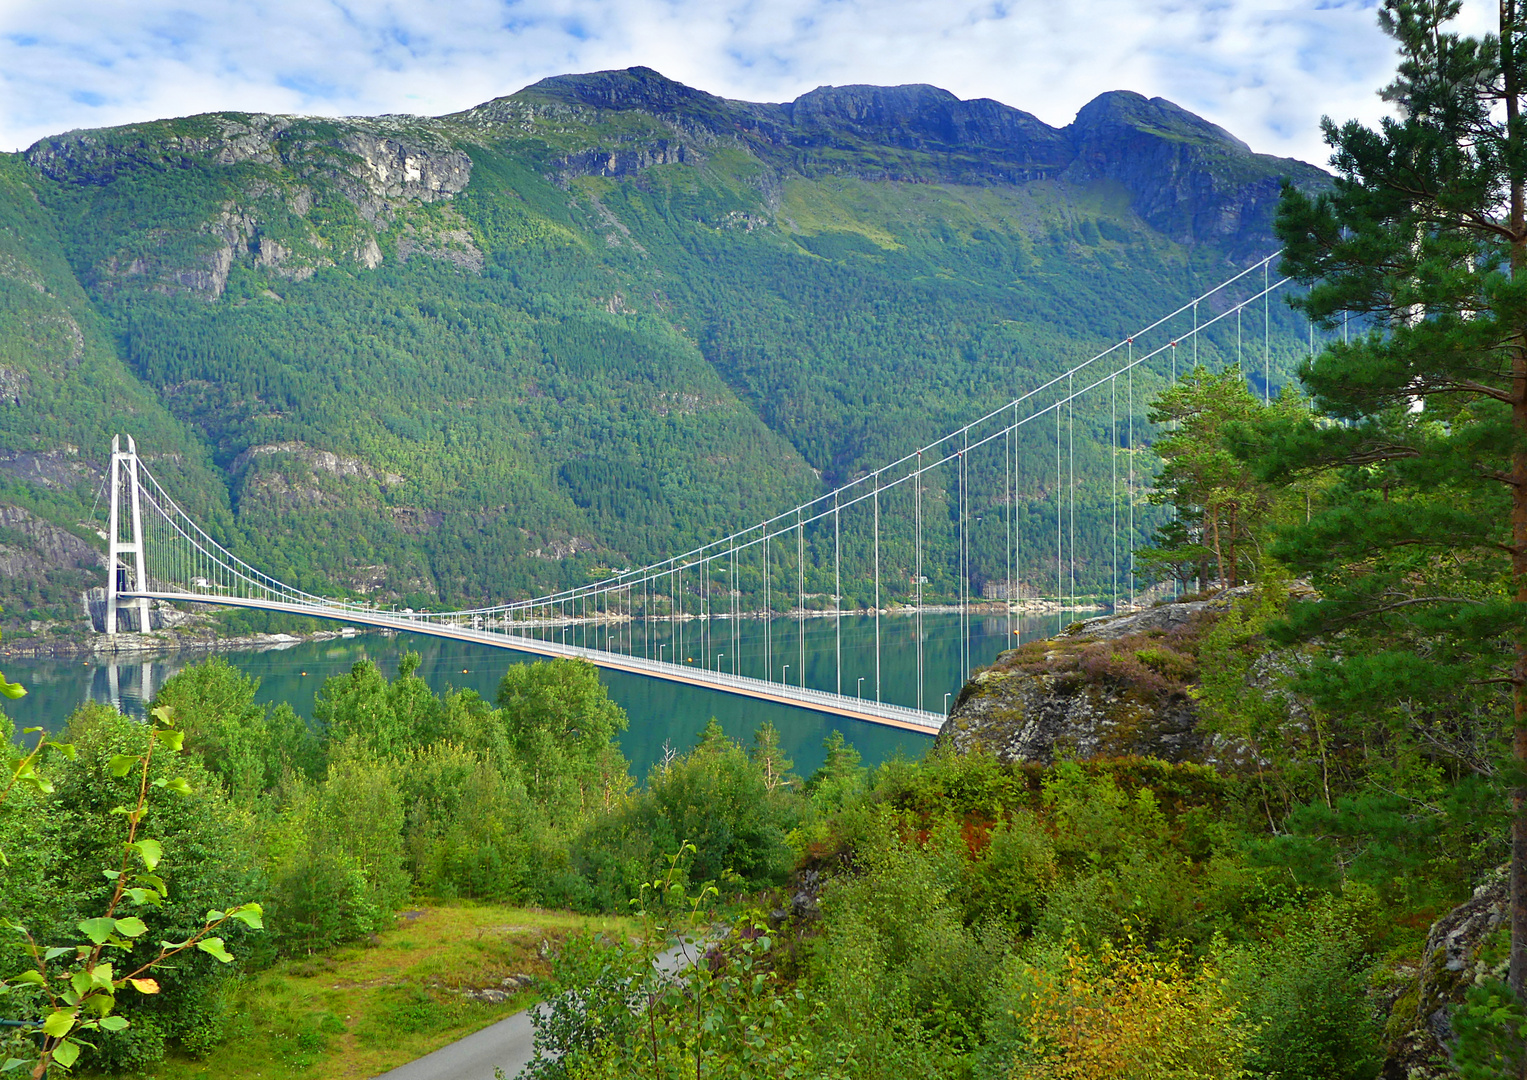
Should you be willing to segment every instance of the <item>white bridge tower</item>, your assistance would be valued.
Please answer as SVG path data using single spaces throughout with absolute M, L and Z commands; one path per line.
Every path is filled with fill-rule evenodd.
M 121 594 L 148 591 L 148 582 L 145 560 L 138 463 L 135 441 L 127 435 L 127 451 L 120 449 L 121 436 L 113 436 L 110 466 L 110 511 L 107 598 L 104 632 L 112 636 L 118 632 L 118 616 Z M 149 599 L 140 596 L 137 600 L 138 632 L 149 631 Z M 124 487 L 130 509 L 130 540 L 123 540 L 122 506 Z M 131 564 L 126 560 L 129 555 L 133 557 Z

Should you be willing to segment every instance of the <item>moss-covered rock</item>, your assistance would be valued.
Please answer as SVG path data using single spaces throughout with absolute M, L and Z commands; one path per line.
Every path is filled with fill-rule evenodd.
M 957 753 L 980 749 L 1005 762 L 1053 763 L 1056 759 L 1130 756 L 1153 757 L 1172 762 L 1215 761 L 1209 742 L 1200 731 L 1192 691 L 1198 680 L 1197 642 L 1218 615 L 1249 589 L 1236 589 L 1205 600 L 1167 604 L 1134 613 L 1098 618 L 1074 625 L 1057 638 L 1034 641 L 1000 655 L 992 666 L 975 674 L 964 687 L 938 739 L 939 748 Z
M 1489 978 L 1504 979 L 1508 962 L 1509 877 L 1501 867 L 1468 900 L 1450 911 L 1431 926 L 1413 982 L 1404 989 L 1392 1007 L 1386 1030 L 1387 1051 L 1382 1080 L 1437 1080 L 1456 1075 L 1450 1067 L 1452 1034 L 1451 1012 L 1471 987 Z

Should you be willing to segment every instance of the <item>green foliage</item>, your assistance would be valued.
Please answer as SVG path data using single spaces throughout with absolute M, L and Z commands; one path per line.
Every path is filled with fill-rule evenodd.
M 530 797 L 569 821 L 596 805 L 608 806 L 624 792 L 627 784 L 625 763 L 612 741 L 629 724 L 623 710 L 611 700 L 594 667 L 586 661 L 561 659 L 511 667 L 500 682 L 497 701 L 505 731 L 520 763 Z
M 404 834 L 407 861 L 417 888 L 432 895 L 524 902 L 540 895 L 547 872 L 568 861 L 557 831 L 547 820 L 546 809 L 532 800 L 515 759 L 480 754 L 454 742 L 439 742 L 404 757 L 399 773 L 406 810 Z
M 1266 526 L 1288 513 L 1284 506 L 1294 494 L 1288 489 L 1259 480 L 1251 466 L 1235 457 L 1227 437 L 1237 425 L 1257 425 L 1272 420 L 1297 420 L 1303 412 L 1303 401 L 1288 385 L 1273 405 L 1258 400 L 1250 391 L 1239 365 L 1234 363 L 1215 375 L 1200 365 L 1153 400 L 1149 420 L 1168 429 L 1156 438 L 1152 448 L 1163 464 L 1150 496 L 1152 503 L 1173 507 L 1173 518 L 1159 528 L 1153 545 L 1135 550 L 1136 571 L 1147 580 L 1166 578 L 1185 583 L 1195 579 L 1204 589 L 1214 583 L 1227 588 L 1258 577 L 1267 567 L 1261 551 Z
M 698 883 L 724 882 L 749 890 L 782 883 L 793 861 L 786 837 L 801 817 L 800 799 L 781 784 L 771 787 L 766 765 L 725 735 L 714 720 L 690 753 L 653 767 L 645 788 L 591 820 L 572 847 L 572 866 L 582 880 L 570 884 L 573 902 L 605 910 L 620 910 L 661 867 L 665 854 L 685 845 L 693 849 L 683 868 Z
M 1287 1080 L 1372 1080 L 1382 1063 L 1378 1026 L 1368 994 L 1367 978 L 1373 952 L 1372 934 L 1382 915 L 1373 896 L 1355 888 L 1339 898 L 1321 899 L 1311 910 L 1291 919 L 1280 934 L 1253 950 L 1232 978 L 1253 1026 L 1248 1058 L 1252 1074 Z
M 536 1055 L 525 1071 L 534 1080 L 613 1080 L 635 1076 L 664 1080 L 711 1075 L 750 1078 L 809 1075 L 830 1078 L 859 1074 L 848 1070 L 851 1050 L 821 1044 L 811 1035 L 820 1020 L 802 992 L 783 984 L 776 966 L 776 943 L 763 923 L 748 917 L 723 936 L 700 931 L 699 925 L 715 889 L 687 893 L 684 882 L 696 875 L 682 864 L 694 850 L 685 844 L 668 857 L 664 874 L 642 884 L 637 901 L 643 921 L 639 943 L 599 941 L 588 936 L 572 939 L 555 961 L 555 989 L 562 990 L 534 1015 Z
M 201 1024 L 212 962 L 232 963 L 224 938 L 237 942 L 241 931 L 262 929 L 261 905 L 252 901 L 224 911 L 208 907 L 207 891 L 256 884 L 231 868 L 240 865 L 228 809 L 216 789 L 205 794 L 180 775 L 167 775 L 166 756 L 183 752 L 184 735 L 166 707 L 156 709 L 149 725 L 135 725 L 114 711 L 96 706 L 77 713 L 54 769 L 58 783 L 34 770 L 45 740 L 14 771 L 29 770 L 25 790 L 50 799 L 26 809 L 45 812 L 57 825 L 43 834 L 51 841 L 38 855 L 49 877 L 47 893 L 4 890 L 0 926 L 22 939 L 12 958 L 0 966 L 0 993 L 40 1023 L 41 1040 L 29 1057 L 8 1059 L 4 1070 L 34 1064 L 34 1075 L 44 1075 L 52 1065 L 67 1070 L 82 1058 L 104 1067 L 139 1067 L 163 1056 L 165 1038 L 191 1034 Z M 157 797 L 151 835 L 143 825 L 150 812 L 150 794 L 160 792 L 181 796 L 182 805 Z M 156 943 L 145 918 L 120 911 L 141 912 L 167 936 Z M 115 841 L 102 834 L 114 815 L 121 815 Z M 0 815 L 16 812 L 0 798 Z M 173 895 L 164 878 L 177 880 Z M 205 787 L 207 776 L 191 773 Z
M 284 810 L 278 827 L 273 832 L 269 857 L 271 927 L 283 952 L 317 951 L 364 936 L 379 929 L 389 914 L 375 904 L 376 894 L 359 860 L 323 819 L 318 793 L 302 789 Z
M 1468 989 L 1464 1002 L 1453 1011 L 1451 1021 L 1458 1040 L 1452 1061 L 1462 1080 L 1510 1080 L 1521 1075 L 1527 1055 L 1527 1011 L 1507 986 L 1497 980 L 1487 980 Z
M 280 783 L 285 775 L 313 775 L 319 767 L 319 745 L 305 724 L 285 702 L 271 710 L 254 702 L 259 683 L 221 658 L 214 657 L 181 670 L 162 686 L 154 702 L 173 709 L 186 736 L 188 752 L 197 754 L 210 771 L 221 780 L 235 801 L 244 802 Z
M 1521 274 L 1508 270 L 1527 241 L 1499 225 L 1507 212 L 1500 195 L 1521 152 L 1522 133 L 1498 114 L 1497 84 L 1510 51 L 1497 40 L 1462 37 L 1445 29 L 1456 3 L 1395 1 L 1383 7 L 1382 24 L 1401 46 L 1400 75 L 1385 93 L 1402 115 L 1373 132 L 1354 121 L 1325 128 L 1341 176 L 1334 191 L 1315 199 L 1286 191 L 1277 224 L 1286 245 L 1285 271 L 1311 286 L 1300 307 L 1328 327 L 1356 314 L 1364 331 L 1347 343 L 1334 343 L 1300 370 L 1317 410 L 1334 421 L 1293 418 L 1248 435 L 1241 449 L 1269 479 L 1322 475 L 1333 485 L 1325 510 L 1284 530 L 1274 554 L 1313 579 L 1321 599 L 1293 605 L 1285 637 L 1330 641 L 1297 682 L 1326 711 L 1357 713 L 1418 738 L 1463 728 L 1477 751 L 1454 761 L 1477 770 L 1494 751 L 1484 748 L 1508 721 L 1507 685 L 1521 635 L 1520 570 L 1512 571 L 1510 551 L 1526 539 L 1511 523 L 1524 496 L 1511 479 L 1524 451 L 1519 406 L 1520 329 L 1527 317 Z M 1508 24 L 1502 31 L 1510 41 L 1522 27 Z

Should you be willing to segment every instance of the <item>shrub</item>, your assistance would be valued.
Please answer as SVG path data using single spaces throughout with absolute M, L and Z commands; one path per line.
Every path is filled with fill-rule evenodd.
M 1245 1074 L 1248 1030 L 1213 956 L 1194 966 L 1172 949 L 1152 950 L 1132 936 L 1120 943 L 1105 941 L 1092 951 L 1073 938 L 1057 949 L 1037 952 L 1029 961 L 1013 960 L 1007 968 L 1003 999 L 1004 1027 L 987 1052 L 988 1061 L 1014 1080 L 1189 1080 L 1240 1080 Z

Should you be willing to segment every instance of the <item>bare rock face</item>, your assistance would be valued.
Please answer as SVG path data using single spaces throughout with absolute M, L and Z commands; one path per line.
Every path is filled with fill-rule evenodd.
M 1388 1048 L 1382 1080 L 1436 1080 L 1457 1075 L 1450 1066 L 1453 1035 L 1451 1012 L 1471 987 L 1489 978 L 1505 980 L 1508 955 L 1502 940 L 1497 957 L 1490 955 L 1496 933 L 1509 934 L 1509 876 L 1503 866 L 1475 890 L 1472 897 L 1439 919 L 1429 930 L 1419 969 L 1393 1005 L 1386 1031 Z
M 107 292 L 122 288 L 195 295 L 211 301 L 222 295 L 233 265 L 240 260 L 292 280 L 303 280 L 320 268 L 349 262 L 373 270 L 384 258 L 377 234 L 387 232 L 411 207 L 448 199 L 464 190 L 471 178 L 471 157 L 451 143 L 435 122 L 413 117 L 352 118 L 337 122 L 298 117 L 227 113 L 161 121 L 113 129 L 74 132 L 42 140 L 27 151 L 28 161 L 50 179 L 84 190 L 101 187 L 137 170 L 173 168 L 218 170 L 236 195 L 198 226 L 184 222 L 156 231 L 133 248 L 105 257 L 94 269 L 95 284 Z M 359 221 L 335 227 L 308 216 L 315 205 L 337 196 L 353 206 Z
M 0 504 L 0 529 L 10 536 L 0 534 L 0 577 L 16 580 L 45 580 L 51 572 L 62 570 L 85 570 L 104 569 L 105 557 L 88 543 L 66 530 L 46 522 L 20 506 Z
M 1186 694 L 1173 694 L 1163 701 L 1149 700 L 1123 685 L 1089 684 L 1072 674 L 1037 674 L 986 672 L 971 679 L 938 737 L 936 746 L 963 753 L 979 749 L 1005 762 L 1053 763 L 1058 757 L 1085 759 L 1100 756 L 1148 756 L 1175 762 L 1204 760 L 1204 749 L 1196 731 L 1196 712 Z
M 1173 762 L 1222 763 L 1228 750 L 1199 732 L 1197 711 L 1189 691 L 1197 679 L 1195 641 L 1220 613 L 1251 590 L 1243 586 L 1206 600 L 1162 605 L 1134 613 L 1106 616 L 1079 623 L 1057 638 L 1035 642 L 1002 654 L 990 668 L 976 674 L 962 690 L 935 745 L 958 753 L 981 750 L 1005 762 L 1051 763 L 1057 759 L 1108 756 L 1147 756 Z
M 99 467 L 81 458 L 77 447 L 67 444 L 58 448 L 44 451 L 18 451 L 0 454 L 0 474 L 45 488 L 68 489 L 84 484 L 99 486 L 104 475 Z
M 0 405 L 9 405 L 20 406 L 30 388 L 30 376 L 26 372 L 15 370 L 0 364 Z
M 329 451 L 315 449 L 298 442 L 285 442 L 253 446 L 241 453 L 231 464 L 230 473 L 240 476 L 251 462 L 261 457 L 288 455 L 305 463 L 313 470 L 341 478 L 356 478 L 374 481 L 387 486 L 404 483 L 405 478 L 401 475 L 377 469 L 357 458 L 346 457 Z

